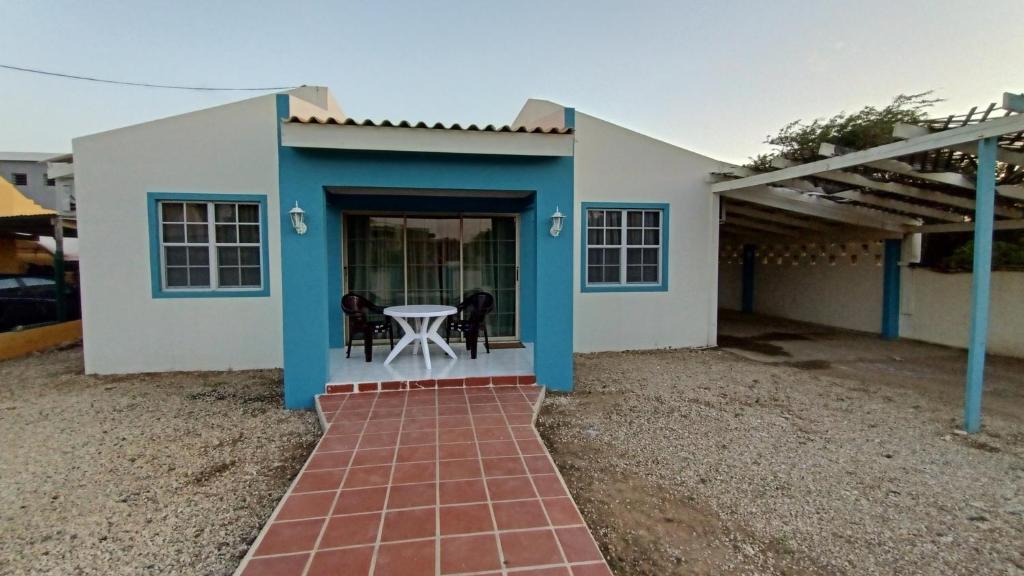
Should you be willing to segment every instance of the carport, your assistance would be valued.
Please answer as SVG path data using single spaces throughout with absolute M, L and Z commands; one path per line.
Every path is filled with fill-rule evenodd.
M 972 231 L 974 236 L 967 374 L 964 407 L 964 430 L 977 433 L 981 423 L 981 403 L 989 322 L 993 231 L 1024 229 L 1024 100 L 1024 95 L 1005 93 L 1000 104 L 914 125 L 896 125 L 892 134 L 896 142 L 864 150 L 848 150 L 824 143 L 818 151 L 819 159 L 800 164 L 778 161 L 771 172 L 756 172 L 740 166 L 716 175 L 710 190 L 721 198 L 721 258 L 737 260 L 741 269 L 741 310 L 751 313 L 755 305 L 755 267 L 768 261 L 834 265 L 838 258 L 881 267 L 880 334 L 889 340 L 900 337 L 900 262 L 913 260 L 923 235 Z M 859 304 L 844 293 L 826 295 L 853 309 Z M 813 298 L 825 295 L 806 293 L 800 297 Z

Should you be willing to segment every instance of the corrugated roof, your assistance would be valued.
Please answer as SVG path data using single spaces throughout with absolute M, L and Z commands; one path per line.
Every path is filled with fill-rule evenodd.
M 550 128 L 546 129 L 540 127 L 530 128 L 505 125 L 498 126 L 491 124 L 480 126 L 473 124 L 464 127 L 457 123 L 446 125 L 440 122 L 429 124 L 425 122 L 418 122 L 414 123 L 407 121 L 393 122 L 389 120 L 384 120 L 379 122 L 367 119 L 360 121 L 350 118 L 338 118 L 331 116 L 324 117 L 312 116 L 306 117 L 292 116 L 285 119 L 285 122 L 292 123 L 373 127 L 411 128 L 420 129 L 495 132 L 546 134 L 573 134 L 573 128 Z
M 45 161 L 61 155 L 63 153 L 33 152 L 9 152 L 0 151 L 0 161 L 14 161 L 37 162 Z

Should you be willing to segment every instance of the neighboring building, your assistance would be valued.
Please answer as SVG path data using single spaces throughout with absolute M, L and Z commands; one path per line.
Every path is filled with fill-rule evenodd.
M 0 152 L 0 175 L 36 203 L 45 208 L 65 213 L 74 212 L 72 176 L 70 170 L 71 154 L 24 152 Z
M 347 369 L 333 352 L 344 344 L 340 297 L 347 290 L 372 293 L 384 304 L 457 302 L 465 291 L 482 287 L 495 294 L 498 304 L 490 325 L 492 338 L 525 343 L 538 383 L 560 391 L 573 388 L 573 351 L 714 346 L 716 335 L 718 200 L 709 190 L 708 174 L 722 168 L 722 163 L 548 101 L 530 100 L 510 127 L 355 122 L 347 118 L 324 87 L 305 87 L 282 94 L 270 95 L 75 139 L 75 185 L 82 190 L 79 212 L 86 371 L 96 373 L 284 367 L 286 406 L 307 408 L 328 382 L 344 381 Z M 298 205 L 304 212 L 309 231 L 301 235 L 293 229 L 288 212 Z M 566 215 L 561 235 L 551 234 L 554 213 Z

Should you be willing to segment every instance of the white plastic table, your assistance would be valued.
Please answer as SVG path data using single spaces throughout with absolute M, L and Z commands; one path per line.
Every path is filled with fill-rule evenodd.
M 445 318 L 457 312 L 456 307 L 439 305 L 406 305 L 388 307 L 383 310 L 384 315 L 394 318 L 403 329 L 404 334 L 387 357 L 383 364 L 388 365 L 409 344 L 415 342 L 414 355 L 417 349 L 422 349 L 426 370 L 432 370 L 428 344 L 428 340 L 432 341 L 448 354 L 451 358 L 456 359 L 456 355 L 447 343 L 439 336 L 438 331 Z M 415 329 L 409 322 L 410 318 L 415 324 Z

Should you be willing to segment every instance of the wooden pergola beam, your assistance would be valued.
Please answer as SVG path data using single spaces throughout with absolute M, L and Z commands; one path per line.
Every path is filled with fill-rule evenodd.
M 917 233 L 928 234 L 942 233 L 973 232 L 975 229 L 975 222 L 964 222 L 966 223 L 922 225 L 914 231 Z M 997 231 L 1002 230 L 1019 230 L 1024 229 L 1024 220 L 1002 220 L 993 222 L 993 229 Z
M 836 202 L 807 194 L 793 189 L 769 186 L 758 186 L 724 192 L 721 196 L 823 219 L 850 225 L 902 233 L 908 232 L 922 223 L 919 219 L 897 215 L 879 210 L 843 205 Z
M 949 222 L 964 222 L 964 216 L 936 208 L 880 197 L 855 190 L 849 190 L 836 193 L 830 195 L 860 203 L 910 214 L 942 220 Z
M 926 127 L 908 124 L 896 124 L 892 135 L 896 138 L 900 138 L 908 140 L 951 132 L 962 128 L 940 131 L 936 131 Z M 997 147 L 996 154 L 996 159 L 1001 162 L 1020 166 L 1024 166 L 1024 153 Z M 977 154 L 977 147 L 975 142 L 949 144 L 942 147 L 973 155 Z M 976 125 L 976 126 L 1013 118 L 1024 119 L 1024 114 L 1006 117 Z M 1021 130 L 1011 130 L 1005 133 L 1017 132 Z
M 825 223 L 801 219 L 789 215 L 761 210 L 752 206 L 745 205 L 741 205 L 734 203 L 726 203 L 724 207 L 727 222 L 730 215 L 737 214 L 761 220 L 765 220 L 778 223 L 801 228 L 819 231 L 825 231 L 830 229 L 829 225 Z
M 726 222 L 739 227 L 753 229 L 771 233 L 777 235 L 795 237 L 801 234 L 797 231 L 768 223 L 743 217 L 731 217 L 727 216 Z

